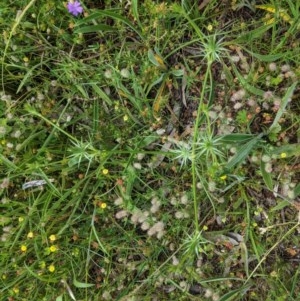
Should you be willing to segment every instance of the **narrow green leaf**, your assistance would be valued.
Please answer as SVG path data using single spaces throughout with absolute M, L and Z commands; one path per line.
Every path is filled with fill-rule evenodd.
M 263 178 L 264 181 L 267 187 L 270 191 L 273 191 L 273 182 L 272 177 L 270 172 L 269 174 L 266 170 L 266 163 L 261 160 L 261 162 L 260 167 Z
M 156 60 L 154 53 L 150 48 L 148 51 L 148 58 L 152 64 L 153 64 L 158 67 L 160 67 L 160 63 Z
M 151 136 L 145 136 L 147 137 L 143 138 L 139 144 L 139 147 L 142 149 L 148 146 L 152 143 L 158 140 L 159 138 L 159 136 L 157 135 L 151 135 L 153 136 L 149 135 Z
M 234 156 L 228 163 L 226 167 L 226 168 L 230 170 L 231 169 L 235 166 L 241 163 L 248 155 L 251 151 L 257 144 L 260 141 L 264 134 L 262 133 L 257 136 L 253 138 L 248 142 L 239 148 L 237 153 Z
M 243 286 L 235 290 L 229 292 L 223 295 L 219 300 L 220 301 L 225 301 L 238 300 L 238 298 L 237 297 L 245 294 L 250 288 L 250 286 L 243 287 Z
M 277 211 L 282 209 L 286 207 L 291 205 L 291 203 L 290 202 L 286 200 L 283 200 L 279 202 L 276 206 L 271 209 L 271 211 Z
M 92 287 L 95 285 L 93 284 L 80 282 L 78 281 L 74 278 L 73 283 L 74 286 L 78 288 L 87 288 Z
M 100 114 L 99 103 L 98 99 L 94 99 L 93 106 L 93 123 L 92 130 L 93 128 L 93 133 L 97 133 L 99 130 L 99 118 Z
M 134 17 L 134 18 L 137 22 L 140 28 L 142 28 L 142 25 L 139 18 L 138 7 L 138 0 L 132 0 L 131 3 L 132 13 Z
M 117 29 L 111 26 L 110 26 L 103 24 L 99 24 L 97 25 L 93 25 L 81 27 L 74 30 L 75 33 L 90 33 L 112 31 L 116 31 Z
M 25 262 L 24 265 L 25 268 L 28 272 L 30 274 L 34 277 L 42 282 L 49 283 L 55 283 L 58 281 L 54 278 L 49 277 L 45 276 L 42 276 L 37 273 L 30 268 L 32 267 L 27 266 Z
M 143 35 L 129 20 L 118 14 L 114 12 L 107 10 L 101 10 L 94 13 L 89 16 L 78 22 L 77 22 L 76 26 L 78 26 L 82 24 L 86 24 L 87 22 L 99 19 L 102 17 L 109 17 L 117 21 L 119 21 L 125 24 L 129 27 L 140 36 L 140 37 L 143 41 L 145 39 Z
M 0 155 L 0 163 L 3 163 L 6 167 L 12 171 L 14 171 L 18 169 L 18 167 L 11 161 L 1 154 Z
M 265 91 L 264 91 L 253 86 L 249 84 L 245 78 L 241 75 L 233 63 L 232 66 L 232 67 L 235 74 L 238 79 L 243 87 L 250 92 L 255 95 L 263 97 Z
M 267 31 L 273 26 L 271 25 L 265 25 L 250 31 L 245 31 L 245 34 L 239 35 L 239 36 L 236 40 L 237 43 L 239 43 L 239 41 L 244 42 L 250 43 L 254 40 L 261 39 L 261 38 L 264 34 Z
M 292 96 L 295 89 L 298 83 L 299 82 L 294 82 L 288 89 L 285 94 L 280 105 L 280 107 L 271 126 L 270 127 L 268 133 L 269 133 L 277 126 L 278 122 L 283 114 L 284 114 L 285 109 L 289 101 L 291 96 Z
M 234 84 L 234 79 L 232 75 L 231 71 L 224 62 L 223 64 L 222 62 L 222 69 L 224 73 L 226 80 L 229 86 L 233 86 Z
M 184 75 L 184 70 L 182 69 L 174 69 L 171 71 L 172 75 L 174 75 L 176 77 L 180 77 Z
M 243 259 L 246 275 L 248 278 L 249 276 L 249 260 L 248 260 L 249 258 L 248 249 L 245 243 L 244 242 L 240 242 L 241 253 L 242 261 Z
M 248 142 L 250 140 L 256 136 L 252 134 L 237 134 L 233 133 L 235 134 L 229 134 L 222 137 L 221 138 L 221 142 L 227 144 Z
M 286 53 L 272 54 L 263 55 L 261 54 L 255 53 L 251 51 L 246 48 L 243 48 L 243 50 L 247 52 L 253 56 L 254 57 L 261 61 L 266 62 L 274 62 L 282 57 L 287 55 Z
M 33 71 L 39 67 L 40 67 L 46 62 L 42 62 L 40 63 L 35 65 L 27 71 L 27 72 L 24 76 L 17 89 L 16 93 L 18 94 L 26 83 L 27 83 L 28 78 L 29 80 L 33 78 L 32 77 L 34 73 Z M 36 77 L 39 73 L 38 70 L 35 74 Z
M 82 86 L 82 85 L 77 84 L 74 86 L 78 89 L 82 96 L 83 97 L 87 99 L 89 98 L 88 93 L 86 92 Z
M 300 184 L 299 184 L 295 187 L 294 192 L 294 196 L 297 197 L 300 195 Z
M 92 86 L 93 89 L 96 94 L 109 105 L 112 105 L 112 101 L 104 91 L 95 83 L 91 83 L 88 85 Z
M 148 88 L 147 87 L 146 95 L 148 95 L 152 88 L 158 84 L 164 81 L 167 77 L 167 76 L 164 72 L 160 77 L 150 84 Z
M 281 146 L 276 148 L 271 151 L 271 155 L 274 155 L 279 156 L 284 153 L 286 158 L 294 156 L 300 156 L 300 143 L 293 143 L 295 144 L 290 144 Z

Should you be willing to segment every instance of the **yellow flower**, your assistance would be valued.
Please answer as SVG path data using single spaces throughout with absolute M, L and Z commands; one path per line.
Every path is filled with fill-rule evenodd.
M 13 287 L 13 291 L 15 294 L 19 294 L 19 288 L 15 287 L 14 289 Z
M 101 203 L 100 206 L 103 210 L 104 209 L 107 207 L 107 204 L 105 203 Z
M 212 31 L 213 29 L 213 27 L 210 23 L 207 27 L 208 32 L 209 31 Z
M 49 251 L 50 249 L 50 253 L 51 251 L 52 253 L 57 251 L 58 249 L 55 245 L 51 245 L 53 246 L 50 246 Z
M 55 270 L 55 267 L 52 263 L 48 268 L 48 269 L 52 274 Z
M 56 236 L 53 234 L 49 236 L 49 240 L 52 242 L 56 241 L 57 237 L 56 239 Z
M 205 231 L 209 230 L 208 229 L 208 228 L 205 224 L 202 229 Z
M 34 235 L 33 232 L 29 232 L 27 235 L 27 238 L 31 238 L 29 239 L 33 238 Z
M 129 116 L 125 115 L 124 114 L 123 119 L 125 122 L 128 121 L 128 117 Z
M 25 245 L 21 245 L 21 249 L 20 247 L 21 251 L 25 253 L 27 250 L 27 246 Z
M 281 159 L 282 158 L 286 158 L 287 156 L 287 154 L 283 152 L 283 153 L 280 154 Z
M 109 172 L 109 170 L 107 169 L 103 169 L 102 171 L 103 175 L 107 175 Z
M 24 221 L 24 218 L 23 217 L 19 217 L 18 220 L 20 223 Z
M 224 175 L 219 178 L 222 180 L 226 180 L 227 179 L 227 175 Z

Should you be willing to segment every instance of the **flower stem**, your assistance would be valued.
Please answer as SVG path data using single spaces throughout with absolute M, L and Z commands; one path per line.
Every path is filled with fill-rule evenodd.
M 200 123 L 201 112 L 202 114 L 203 112 L 203 106 L 205 94 L 205 89 L 207 85 L 208 79 L 211 78 L 211 65 L 212 64 L 208 63 L 202 87 L 197 113 L 193 134 L 192 156 L 191 170 L 192 168 L 192 192 L 193 196 L 194 212 L 194 217 L 195 229 L 197 233 L 199 230 L 199 215 L 197 195 L 197 184 L 196 163 L 196 145 L 199 133 L 198 130 Z M 208 119 L 208 117 L 205 113 L 206 119 Z

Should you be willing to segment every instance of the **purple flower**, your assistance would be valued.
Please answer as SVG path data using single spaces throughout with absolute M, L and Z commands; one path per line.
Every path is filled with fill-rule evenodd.
M 73 15 L 76 16 L 82 13 L 83 11 L 83 9 L 79 1 L 72 1 L 72 0 L 68 2 L 67 7 L 68 11 Z

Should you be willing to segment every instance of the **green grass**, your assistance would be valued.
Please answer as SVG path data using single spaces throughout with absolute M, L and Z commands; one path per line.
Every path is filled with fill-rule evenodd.
M 300 18 L 298 1 L 256 1 L 256 6 L 249 1 L 203 1 L 200 5 L 195 1 L 81 1 L 85 12 L 76 17 L 71 15 L 63 2 L 55 0 L 44 3 L 20 0 L 0 4 L 1 54 L 0 127 L 0 300 L 233 300 L 299 300 L 299 266 L 300 188 L 299 183 L 300 125 L 299 81 L 300 77 L 299 38 Z

